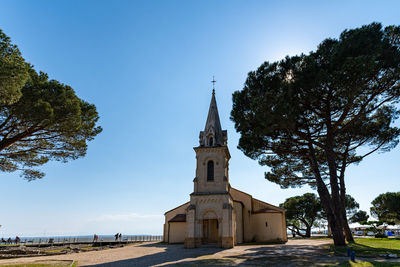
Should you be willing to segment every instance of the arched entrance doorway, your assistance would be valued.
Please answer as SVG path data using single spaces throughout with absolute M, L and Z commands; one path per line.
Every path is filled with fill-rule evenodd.
M 214 211 L 210 210 L 204 213 L 202 223 L 202 233 L 203 231 L 202 242 L 204 244 L 208 244 L 217 243 L 218 241 L 219 224 L 216 213 Z

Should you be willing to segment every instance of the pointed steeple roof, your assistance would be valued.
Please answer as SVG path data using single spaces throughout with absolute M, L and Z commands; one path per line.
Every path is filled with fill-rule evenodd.
M 215 90 L 213 89 L 209 110 L 206 123 L 204 130 L 200 132 L 200 146 L 217 146 L 226 145 L 226 141 L 227 131 L 222 130 L 219 116 L 218 111 L 215 95 Z
M 215 90 L 213 89 L 211 101 L 210 103 L 208 115 L 204 131 L 207 132 L 207 131 L 210 127 L 214 128 L 214 131 L 217 132 L 222 132 L 222 130 L 219 117 L 218 110 L 215 97 Z

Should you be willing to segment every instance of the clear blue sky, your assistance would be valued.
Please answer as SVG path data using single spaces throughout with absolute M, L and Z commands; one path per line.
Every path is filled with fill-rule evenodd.
M 41 180 L 26 182 L 16 173 L 1 173 L 0 183 L 2 204 L 0 210 L 0 236 L 9 236 L 101 234 L 162 234 L 163 213 L 189 200 L 195 173 L 195 154 L 192 148 L 198 145 L 198 135 L 204 126 L 211 94 L 211 78 L 216 75 L 216 95 L 222 127 L 228 130 L 228 142 L 232 157 L 230 164 L 230 184 L 276 206 L 288 197 L 312 191 L 308 188 L 283 190 L 264 179 L 265 168 L 245 156 L 236 148 L 239 136 L 229 118 L 232 105 L 231 96 L 234 91 L 241 89 L 248 72 L 257 68 L 262 62 L 279 60 L 285 56 L 312 51 L 325 38 L 338 36 L 344 29 L 357 27 L 376 21 L 385 25 L 400 24 L 400 1 L 390 1 L 171 1 L 2 1 L 0 10 L 0 27 L 22 51 L 24 57 L 38 69 L 47 72 L 50 77 L 72 86 L 80 97 L 96 105 L 101 118 L 99 123 L 105 130 L 89 145 L 87 157 L 66 163 L 53 162 L 41 168 L 48 174 Z M 400 191 L 398 179 L 400 151 L 400 146 L 387 154 L 375 154 L 349 170 L 346 177 L 348 192 L 361 204 L 361 208 L 369 211 L 370 203 L 378 194 L 389 191 Z

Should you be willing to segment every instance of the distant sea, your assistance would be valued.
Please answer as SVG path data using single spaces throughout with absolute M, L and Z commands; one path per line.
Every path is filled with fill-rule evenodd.
M 53 236 L 31 237 L 20 237 L 21 243 L 48 243 L 51 238 L 54 243 L 65 243 L 88 242 L 92 242 L 94 237 L 93 235 L 82 235 L 78 236 Z M 162 239 L 162 235 L 122 235 L 121 239 L 118 239 L 118 241 L 157 241 Z M 108 242 L 115 241 L 115 235 L 98 235 L 98 241 Z M 4 237 L 5 241 L 9 237 Z M 15 240 L 15 237 L 11 237 L 11 239 Z

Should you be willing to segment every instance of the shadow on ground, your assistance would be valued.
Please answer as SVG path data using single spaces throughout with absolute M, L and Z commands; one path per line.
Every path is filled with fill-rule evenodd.
M 347 260 L 348 258 L 331 255 L 326 247 L 320 248 L 316 248 L 315 246 L 299 245 L 275 245 L 273 246 L 261 246 L 244 250 L 242 254 L 236 255 L 231 255 L 216 259 L 215 258 L 203 259 L 196 259 L 176 264 L 170 264 L 164 266 L 186 266 L 190 265 L 195 266 L 201 265 L 208 266 L 335 266 Z
M 160 264 L 164 266 L 196 266 L 200 265 L 209 266 L 321 266 L 323 265 L 334 266 L 347 260 L 347 258 L 335 256 L 329 253 L 327 246 L 316 247 L 315 245 L 263 245 L 246 248 L 246 244 L 237 246 L 238 250 L 233 250 L 229 254 L 229 250 L 225 250 L 228 253 L 215 254 L 224 250 L 223 249 L 215 247 L 204 247 L 193 249 L 184 249 L 182 245 L 172 245 L 157 243 L 155 244 L 148 244 L 140 245 L 146 247 L 158 247 L 165 248 L 165 251 L 132 259 L 118 261 L 96 265 L 101 267 L 110 266 L 151 266 Z
M 165 251 L 131 259 L 118 261 L 95 265 L 91 265 L 94 266 L 104 267 L 109 266 L 151 266 L 169 262 L 175 262 L 180 260 L 201 257 L 207 255 L 212 255 L 222 250 L 221 248 L 213 247 L 205 247 L 193 249 L 184 249 L 182 244 L 175 245 L 171 244 L 156 243 L 154 244 L 144 244 L 139 246 L 144 247 L 152 247 L 165 248 Z

